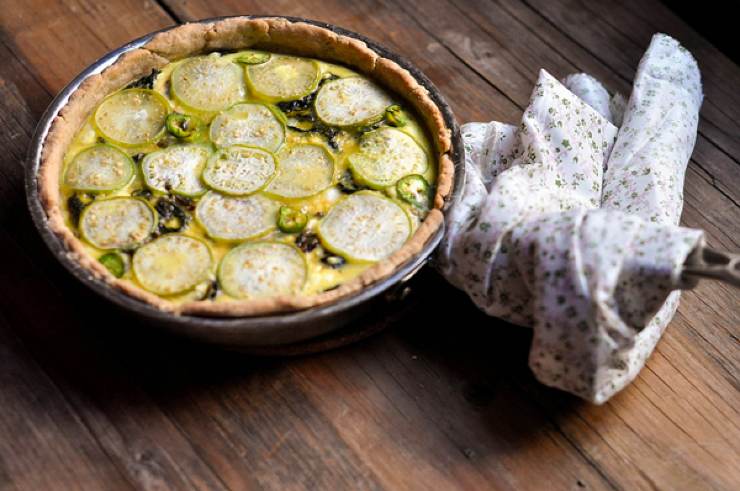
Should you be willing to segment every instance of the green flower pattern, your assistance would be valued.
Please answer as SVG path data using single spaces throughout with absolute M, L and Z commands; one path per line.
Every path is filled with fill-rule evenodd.
M 452 284 L 466 291 L 477 306 L 488 314 L 535 329 L 528 363 L 539 381 L 601 404 L 633 380 L 654 348 L 678 304 L 677 282 L 683 260 L 703 237 L 700 231 L 677 227 L 682 204 L 683 177 L 693 147 L 702 95 L 698 67 L 689 53 L 667 35 L 656 35 L 640 64 L 629 103 L 619 95 L 611 96 L 595 78 L 580 73 L 561 82 L 542 70 L 519 127 L 496 122 L 464 124 L 462 129 L 466 152 L 464 189 L 448 215 L 447 231 L 439 251 L 439 269 Z

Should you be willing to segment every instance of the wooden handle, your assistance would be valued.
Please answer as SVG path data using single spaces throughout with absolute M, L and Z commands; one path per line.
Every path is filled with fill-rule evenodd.
M 681 275 L 681 283 L 679 287 L 682 289 L 693 289 L 698 283 L 699 279 L 705 278 L 723 281 L 740 288 L 740 254 L 717 251 L 707 247 L 703 240 L 690 254 L 684 263 Z

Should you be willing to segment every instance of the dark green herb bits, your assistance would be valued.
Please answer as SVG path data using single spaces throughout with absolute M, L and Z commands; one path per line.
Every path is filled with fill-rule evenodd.
M 396 127 L 402 127 L 406 125 L 408 120 L 402 109 L 400 105 L 395 104 L 388 107 L 385 112 L 385 118 L 389 125 Z
M 125 274 L 126 268 L 126 263 L 123 258 L 122 255 L 116 252 L 110 252 L 112 253 L 107 253 L 99 257 L 99 261 L 111 274 L 117 278 L 121 278 Z
M 135 88 L 153 89 L 154 82 L 161 71 L 157 69 L 152 69 L 150 74 L 139 79 L 133 82 L 124 88 L 128 89 Z
M 68 198 L 67 204 L 72 223 L 76 226 L 78 225 L 80 216 L 85 207 L 91 203 L 94 199 L 93 195 L 86 193 L 76 193 Z
M 430 186 L 423 176 L 416 174 L 412 174 L 404 177 L 397 181 L 396 186 L 396 190 L 399 197 L 406 202 L 421 209 L 426 209 L 429 207 L 430 191 Z
M 149 189 L 144 188 L 140 188 L 131 192 L 131 196 L 135 197 L 139 197 L 145 199 L 145 200 L 149 200 L 152 198 L 153 194 Z
M 197 129 L 197 124 L 191 116 L 179 113 L 170 113 L 166 119 L 166 127 L 168 132 L 172 135 L 178 138 L 187 138 L 192 136 Z
M 241 55 L 237 57 L 234 61 L 238 63 L 249 65 L 256 65 L 265 63 L 270 60 L 271 55 L 269 53 L 257 52 L 249 52 Z
M 219 284 L 217 280 L 212 280 L 214 281 L 209 282 L 202 295 L 200 299 L 203 300 L 214 300 L 218 296 L 220 289 Z
M 296 239 L 295 244 L 302 252 L 308 253 L 312 251 L 319 246 L 320 242 L 318 236 L 314 233 L 303 231 Z
M 306 226 L 308 219 L 306 214 L 298 210 L 285 206 L 281 206 L 278 212 L 278 222 L 277 220 L 278 227 L 282 232 L 289 233 L 297 233 L 302 231 Z
M 350 170 L 346 170 L 338 179 L 337 186 L 341 192 L 347 194 L 351 194 L 362 189 L 367 189 L 357 183 L 355 181 Z
M 188 225 L 190 218 L 186 212 L 172 200 L 168 198 L 161 198 L 156 201 L 155 208 L 161 218 L 159 221 L 159 233 L 164 234 L 177 232 L 183 229 Z

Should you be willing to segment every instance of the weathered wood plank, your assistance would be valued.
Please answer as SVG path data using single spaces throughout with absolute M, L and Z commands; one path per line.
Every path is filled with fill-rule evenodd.
M 734 156 L 740 154 L 740 139 L 736 136 L 740 130 L 738 121 L 740 102 L 735 91 L 729 90 L 733 82 L 740 81 L 740 69 L 682 23 L 658 20 L 657 25 L 640 12 L 648 11 L 653 12 L 666 10 L 658 1 L 624 3 L 620 2 L 584 2 L 580 0 L 570 0 L 555 7 L 554 3 L 538 0 L 527 0 L 527 5 L 545 17 L 567 36 L 629 80 L 653 33 L 663 31 L 680 39 L 695 56 L 702 70 L 704 89 L 707 97 L 701 111 L 703 123 L 700 133 L 728 154 Z M 654 19 L 669 19 L 669 17 L 655 15 Z
M 0 77 L 0 142 L 4 151 L 0 159 L 2 211 L 0 215 L 0 250 L 13 260 L 4 265 L 0 293 L 8 306 L 2 331 L 12 329 L 25 346 L 21 355 L 2 357 L 4 362 L 17 364 L 16 371 L 28 372 L 29 381 L 35 377 L 31 357 L 35 358 L 65 399 L 58 403 L 43 381 L 36 381 L 38 393 L 34 408 L 22 410 L 23 396 L 12 386 L 3 384 L 1 394 L 10 398 L 2 407 L 24 421 L 30 430 L 25 434 L 24 425 L 3 426 L 1 439 L 8 444 L 0 449 L 4 478 L 20 489 L 79 488 L 94 489 L 133 486 L 142 489 L 223 489 L 218 477 L 203 464 L 185 437 L 141 391 L 125 379 L 131 365 L 130 353 L 93 337 L 104 318 L 106 328 L 126 332 L 132 320 L 121 316 L 98 298 L 76 285 L 44 248 L 26 214 L 18 211 L 25 209 L 22 163 L 35 121 L 54 93 L 86 64 L 132 37 L 172 22 L 159 10 L 160 25 L 147 9 L 137 10 L 131 5 L 109 5 L 102 10 L 90 9 L 94 16 L 122 16 L 142 32 L 108 30 L 110 38 L 80 35 L 72 27 L 90 20 L 80 2 L 68 2 L 62 5 L 0 5 L 1 56 Z M 45 440 L 35 448 L 28 435 L 41 434 Z M 45 11 L 30 19 L 33 8 Z M 81 462 L 81 452 L 90 454 Z M 48 467 L 37 459 L 48 459 Z M 66 291 L 61 296 L 57 284 Z M 90 467 L 99 468 L 96 476 Z
M 34 490 L 56 488 L 97 490 L 102 482 L 110 482 L 110 489 L 133 489 L 125 478 L 100 448 L 94 436 L 80 419 L 63 394 L 32 359 L 19 339 L 15 337 L 5 318 L 0 316 L 0 436 L 0 489 Z M 3 274 L 2 281 L 10 280 Z

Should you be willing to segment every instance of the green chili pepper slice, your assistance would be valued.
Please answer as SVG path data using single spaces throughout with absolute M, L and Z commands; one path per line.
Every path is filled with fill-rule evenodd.
M 111 274 L 117 278 L 121 278 L 125 272 L 126 267 L 124 261 L 122 257 L 119 253 L 115 252 L 111 252 L 103 255 L 98 259 L 101 264 L 106 267 Z
M 250 52 L 242 54 L 235 58 L 234 62 L 235 61 L 238 63 L 250 65 L 254 65 L 266 63 L 270 59 L 271 55 L 269 53 L 257 52 Z
M 179 113 L 170 113 L 166 119 L 166 128 L 169 133 L 178 138 L 187 138 L 193 135 L 197 128 L 197 125 L 191 116 Z
M 404 127 L 407 123 L 407 118 L 404 113 L 400 105 L 394 104 L 386 108 L 385 114 L 385 118 L 388 123 L 392 126 L 397 127 Z
M 402 200 L 412 205 L 423 209 L 428 207 L 430 191 L 430 186 L 423 176 L 416 174 L 412 174 L 404 177 L 397 181 L 396 188 L 398 195 Z
M 286 206 L 281 206 L 278 213 L 278 226 L 281 231 L 287 233 L 297 233 L 303 230 L 307 224 L 308 218 L 306 214 L 302 212 Z

